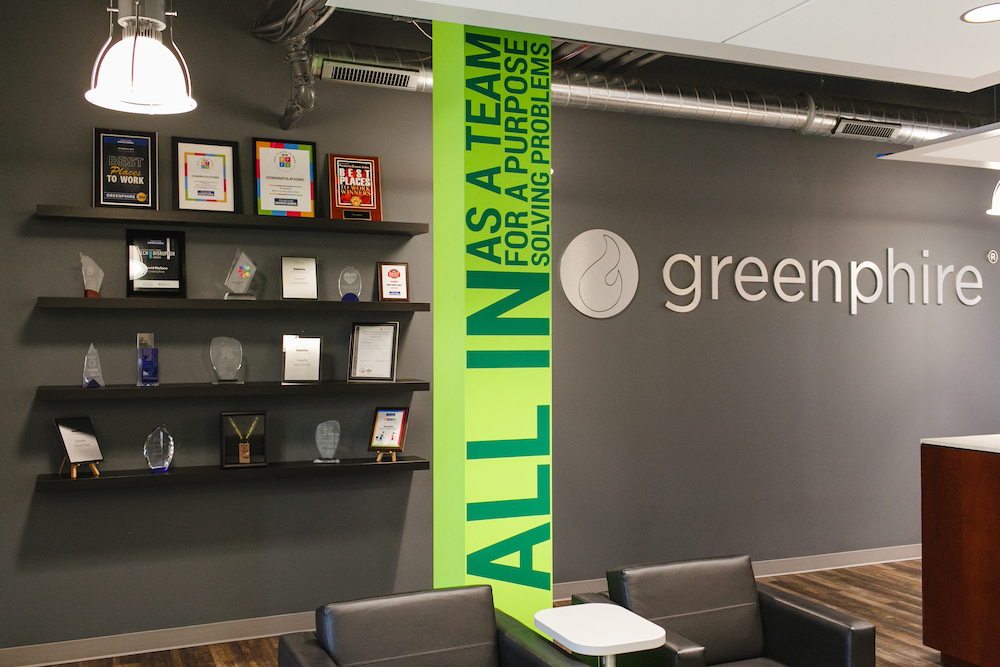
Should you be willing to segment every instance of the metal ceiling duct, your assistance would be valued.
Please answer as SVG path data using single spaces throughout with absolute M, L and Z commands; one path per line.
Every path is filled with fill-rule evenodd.
M 983 125 L 992 120 L 978 115 L 879 104 L 871 102 L 815 97 L 809 94 L 795 95 L 768 94 L 709 87 L 652 82 L 605 72 L 584 72 L 556 69 L 552 71 L 551 88 L 553 106 L 658 116 L 792 130 L 807 135 L 823 135 L 899 144 L 917 144 Z M 431 93 L 433 80 L 430 53 L 312 39 L 312 73 L 323 79 Z

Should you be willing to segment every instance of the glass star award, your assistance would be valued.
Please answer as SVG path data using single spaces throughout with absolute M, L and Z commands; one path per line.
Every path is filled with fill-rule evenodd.
M 224 285 L 229 289 L 224 298 L 228 300 L 255 300 L 256 296 L 249 290 L 257 269 L 256 265 L 242 250 L 238 249 Z
M 229 337 L 216 337 L 211 340 L 210 356 L 217 378 L 212 384 L 229 383 L 242 384 L 242 381 L 238 379 L 243 359 L 243 352 L 241 342 Z
M 105 382 L 103 377 L 99 354 L 92 343 L 85 358 L 83 374 L 83 388 L 98 388 L 104 386 Z
M 339 459 L 335 458 L 336 450 L 338 446 L 340 438 L 340 426 L 338 421 L 334 420 L 330 420 L 317 425 L 315 437 L 316 444 L 320 454 L 320 458 L 314 460 L 314 463 L 339 463 Z
M 167 430 L 164 424 L 151 431 L 144 444 L 143 453 L 153 474 L 166 472 L 172 460 L 174 453 L 174 440 Z
M 360 272 L 352 266 L 348 266 L 341 272 L 338 283 L 339 290 L 343 301 L 359 301 L 362 284 Z

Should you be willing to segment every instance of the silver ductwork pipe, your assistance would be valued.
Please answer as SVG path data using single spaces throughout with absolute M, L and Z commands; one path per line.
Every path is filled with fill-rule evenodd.
M 815 97 L 809 94 L 795 95 L 768 94 L 702 86 L 670 84 L 592 72 L 553 69 L 551 83 L 551 101 L 554 106 L 707 121 L 791 130 L 806 135 L 825 135 L 901 144 L 917 144 L 990 123 L 992 119 L 970 114 L 896 106 L 862 101 Z M 313 39 L 312 44 L 312 74 L 328 80 L 338 62 L 358 68 L 371 68 L 372 72 L 343 74 L 341 81 L 406 89 L 418 92 L 432 92 L 431 53 Z M 408 86 L 383 84 L 375 70 L 405 72 L 410 80 Z M 852 122 L 856 125 L 865 123 L 882 126 L 868 132 L 863 129 L 856 133 L 843 129 Z

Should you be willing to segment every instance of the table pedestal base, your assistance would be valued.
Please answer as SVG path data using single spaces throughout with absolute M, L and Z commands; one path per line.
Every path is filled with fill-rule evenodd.
M 605 656 L 599 656 L 599 667 L 615 667 L 615 655 L 609 655 Z

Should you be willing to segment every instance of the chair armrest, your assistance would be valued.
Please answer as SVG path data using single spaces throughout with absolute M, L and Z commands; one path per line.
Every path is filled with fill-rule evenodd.
M 336 663 L 319 643 L 313 632 L 303 632 L 283 635 L 279 638 L 278 655 L 278 667 L 337 667 Z
M 572 595 L 571 602 L 573 604 L 596 603 L 606 603 L 615 604 L 605 593 L 592 592 L 594 593 L 581 593 Z
M 519 621 L 500 610 L 495 609 L 500 667 L 582 667 L 580 663 L 546 639 Z
M 870 623 L 850 616 L 817 603 L 797 597 L 765 584 L 757 585 L 763 624 L 767 657 L 792 667 L 875 667 L 875 627 Z
M 665 646 L 663 650 L 667 655 L 667 664 L 673 667 L 705 667 L 705 647 L 698 644 L 682 636 L 667 630 Z

